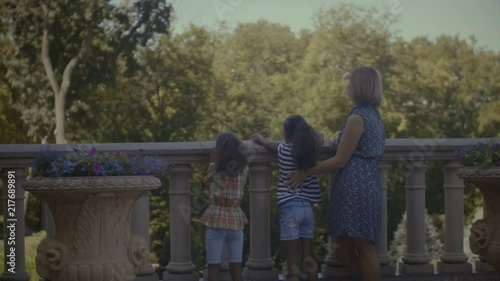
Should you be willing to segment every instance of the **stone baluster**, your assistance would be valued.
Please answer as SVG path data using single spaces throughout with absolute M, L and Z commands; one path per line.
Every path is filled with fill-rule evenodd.
M 275 264 L 270 255 L 270 202 L 269 198 L 270 188 L 269 181 L 270 179 L 271 167 L 269 163 L 250 163 L 250 187 L 249 191 L 250 195 L 250 255 L 245 267 L 244 273 L 246 280 L 273 281 L 278 279 L 279 271 L 273 267 Z
M 177 164 L 173 170 L 169 171 L 170 181 L 169 202 L 170 200 L 170 231 L 171 259 L 169 263 L 166 267 L 166 272 L 163 273 L 163 280 L 168 281 L 198 281 L 199 277 L 195 270 L 196 268 L 191 259 L 190 217 L 190 186 L 189 181 L 192 169 L 189 164 Z
M 24 184 L 27 174 L 25 168 L 2 168 L 0 173 L 3 186 L 3 208 L 4 220 L 3 224 L 4 242 L 4 270 L 0 278 L 1 281 L 26 281 L 30 280 L 30 276 L 26 270 L 25 257 L 25 218 L 24 201 L 25 197 Z
M 336 258 L 335 253 L 335 246 L 336 248 L 335 239 L 329 235 L 328 242 L 328 256 L 325 258 L 324 263 L 321 267 L 321 273 L 324 277 L 329 278 L 335 278 L 339 277 L 352 276 L 353 274 L 348 267 L 344 265 L 341 261 Z
M 456 175 L 461 165 L 456 161 L 450 161 L 442 165 L 442 169 L 444 174 L 445 204 L 445 246 L 444 253 L 442 254 L 438 263 L 438 273 L 472 273 L 472 265 L 467 262 L 468 258 L 463 249 L 464 206 L 464 187 L 463 180 Z
M 149 207 L 149 191 L 137 199 L 132 211 L 131 220 L 131 235 L 137 234 L 141 236 L 145 239 L 149 251 L 150 249 L 150 245 L 149 224 L 150 220 Z M 142 273 L 137 274 L 135 281 L 158 281 L 159 279 L 155 269 L 152 265 L 149 259 L 146 262 L 145 268 Z
M 387 181 L 387 177 L 390 166 L 390 163 L 386 162 L 380 162 L 379 167 L 380 167 L 381 181 L 382 205 L 382 214 L 381 225 L 380 229 L 379 240 L 376 246 L 378 256 L 381 269 L 382 276 L 390 276 L 395 274 L 395 267 L 391 263 L 391 259 L 388 254 L 387 249 L 387 242 L 388 238 L 387 231 L 387 192 L 388 188 Z
M 321 267 L 321 272 L 323 276 L 328 277 L 342 277 L 352 275 L 350 269 L 337 259 L 335 255 L 335 239 L 329 236 L 328 241 L 328 256 L 325 258 L 324 263 Z M 335 187 L 333 185 L 334 183 L 336 173 L 334 172 L 329 174 L 329 188 L 331 189 Z
M 411 275 L 414 274 L 433 274 L 433 266 L 429 263 L 430 259 L 426 251 L 426 247 L 425 243 L 426 239 L 425 208 L 425 180 L 426 164 L 422 161 L 414 161 L 409 164 L 406 179 L 406 220 L 407 236 L 406 253 L 402 258 L 403 263 L 399 263 L 399 273 Z

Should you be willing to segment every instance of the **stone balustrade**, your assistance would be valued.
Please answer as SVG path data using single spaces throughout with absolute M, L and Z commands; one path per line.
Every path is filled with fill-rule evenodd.
M 379 160 L 382 173 L 383 215 L 380 237 L 377 249 L 382 270 L 384 275 L 401 274 L 405 275 L 440 274 L 472 274 L 472 267 L 464 253 L 463 237 L 464 219 L 464 183 L 456 174 L 459 165 L 454 157 L 456 150 L 464 146 L 480 142 L 486 142 L 491 139 L 389 139 L 386 143 L 386 151 Z M 152 143 L 122 143 L 50 145 L 51 149 L 66 152 L 72 151 L 75 147 L 83 150 L 95 147 L 100 151 L 113 151 L 122 150 L 135 151 L 141 149 L 145 155 L 156 155 L 176 165 L 169 173 L 170 183 L 169 197 L 170 209 L 164 211 L 170 213 L 170 261 L 163 276 L 138 276 L 136 280 L 198 280 L 201 268 L 196 268 L 191 257 L 190 225 L 191 209 L 190 181 L 193 163 L 208 163 L 210 150 L 214 145 L 214 141 L 202 142 Z M 246 140 L 248 146 L 250 189 L 249 187 L 250 209 L 248 213 L 250 220 L 250 241 L 249 258 L 245 264 L 244 274 L 250 280 L 278 280 L 278 270 L 271 257 L 270 238 L 270 221 L 271 163 L 276 159 L 263 148 Z M 0 276 L 0 280 L 30 280 L 25 268 L 23 232 L 24 228 L 24 211 L 22 207 L 24 195 L 23 183 L 27 169 L 38 152 L 47 146 L 33 144 L 0 144 L 0 165 L 3 184 L 3 213 L 8 215 L 8 171 L 15 171 L 16 175 L 15 191 L 16 197 L 15 228 L 15 273 L 9 272 L 8 257 L 4 263 L 4 272 Z M 444 174 L 445 246 L 436 269 L 431 262 L 425 250 L 425 180 L 428 161 L 440 161 Z M 407 249 L 400 264 L 392 265 L 387 250 L 387 217 L 392 215 L 387 213 L 387 174 L 393 162 L 404 163 L 406 177 Z M 131 227 L 133 232 L 140 233 L 148 237 L 148 217 L 149 201 L 147 197 L 139 199 L 133 211 Z M 347 270 L 338 262 L 331 251 L 322 266 L 322 274 L 326 277 L 348 274 Z M 4 238 L 12 233 L 6 218 L 4 224 Z M 328 142 L 324 143 L 322 158 L 329 157 Z M 6 238 L 4 241 L 5 257 L 11 247 Z

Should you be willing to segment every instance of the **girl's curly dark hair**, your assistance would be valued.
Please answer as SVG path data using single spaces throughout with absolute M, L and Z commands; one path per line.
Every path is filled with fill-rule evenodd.
M 302 170 L 306 170 L 315 166 L 317 157 L 319 153 L 318 138 L 316 133 L 310 125 L 305 120 L 301 115 L 291 115 L 284 121 L 284 128 L 285 138 L 292 142 L 292 156 L 295 162 L 297 169 Z
M 244 149 L 242 141 L 236 137 L 233 133 L 226 132 L 219 135 L 216 141 L 216 154 L 215 167 L 216 173 L 221 172 L 225 172 L 229 175 L 233 177 L 240 175 L 244 169 L 247 165 L 247 161 L 246 157 L 243 153 Z

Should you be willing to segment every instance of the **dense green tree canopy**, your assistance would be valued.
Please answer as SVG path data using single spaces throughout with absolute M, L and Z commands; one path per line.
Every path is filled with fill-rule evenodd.
M 0 5 L 0 17 L 5 24 L 7 33 L 13 45 L 4 63 L 7 67 L 7 81 L 16 97 L 14 103 L 20 109 L 24 122 L 28 125 L 30 137 L 36 140 L 50 140 L 54 138 L 57 143 L 67 142 L 66 131 L 67 126 L 71 140 L 73 134 L 79 130 L 79 116 L 86 115 L 92 104 L 88 104 L 89 96 L 96 92 L 103 85 L 113 85 L 116 76 L 118 59 L 125 64 L 127 70 L 124 74 L 131 75 L 139 65 L 135 56 L 137 50 L 154 44 L 157 34 L 166 34 L 169 27 L 170 6 L 164 0 L 136 1 L 129 4 L 117 5 L 108 0 L 43 1 L 23 0 L 7 0 Z

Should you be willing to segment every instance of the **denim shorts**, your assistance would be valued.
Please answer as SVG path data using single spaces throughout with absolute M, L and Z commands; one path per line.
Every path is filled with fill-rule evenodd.
M 314 238 L 314 218 L 312 205 L 310 201 L 296 198 L 285 202 L 280 205 L 280 225 L 281 231 L 280 240 L 292 240 L 300 238 Z
M 217 264 L 221 263 L 221 257 L 223 249 L 224 243 L 225 241 L 227 248 L 228 258 L 228 262 L 233 263 L 242 263 L 243 239 L 244 235 L 242 230 L 228 230 L 224 229 L 207 227 L 205 238 L 206 254 L 206 260 L 207 264 Z

